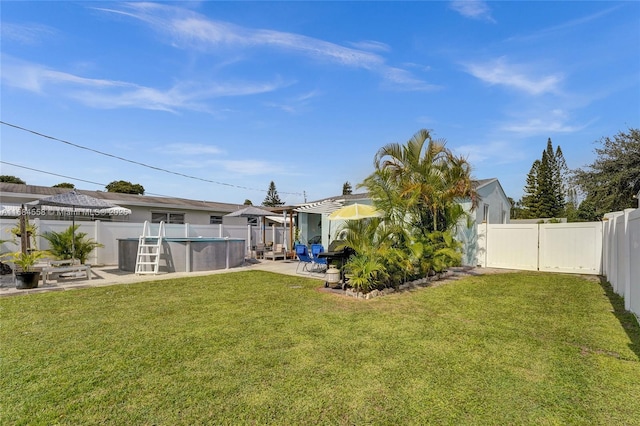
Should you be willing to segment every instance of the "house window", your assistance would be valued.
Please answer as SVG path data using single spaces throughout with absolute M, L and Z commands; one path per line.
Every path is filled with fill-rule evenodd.
M 223 223 L 223 219 L 222 216 L 212 216 L 214 215 L 210 216 L 210 224 L 221 224 Z
M 258 224 L 258 218 L 256 217 L 249 217 L 247 218 L 247 222 L 249 225 L 253 225 L 257 226 Z
M 184 224 L 184 213 L 159 212 L 152 212 L 152 218 L 151 223 L 159 223 L 163 221 L 167 224 Z
M 485 222 L 489 223 L 489 206 L 488 204 L 484 204 L 483 207 L 483 222 Z

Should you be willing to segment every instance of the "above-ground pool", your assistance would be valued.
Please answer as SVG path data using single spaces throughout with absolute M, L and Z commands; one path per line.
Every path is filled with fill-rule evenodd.
M 245 248 L 245 240 L 241 239 L 209 238 L 163 238 L 160 253 L 159 272 L 192 272 L 225 269 L 241 266 L 244 262 Z M 139 238 L 129 238 L 127 239 L 118 239 L 118 268 L 124 271 L 135 272 Z M 148 241 L 153 239 L 147 237 Z

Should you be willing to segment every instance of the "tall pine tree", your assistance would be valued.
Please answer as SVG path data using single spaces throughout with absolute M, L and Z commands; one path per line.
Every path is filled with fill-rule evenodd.
M 540 160 L 535 160 L 527 177 L 522 204 L 525 210 L 524 215 L 529 218 L 545 218 L 560 217 L 565 214 L 568 169 L 561 148 L 558 146 L 554 153 L 553 144 L 549 137 L 546 149 L 542 152 L 542 156 Z
M 284 202 L 281 201 L 277 192 L 275 184 L 273 181 L 271 181 L 268 189 L 267 194 L 262 204 L 263 206 L 272 207 L 276 207 L 284 205 Z
M 538 173 L 540 166 L 541 160 L 535 160 L 527 176 L 526 185 L 524 189 L 524 195 L 521 203 L 523 211 L 522 214 L 523 218 L 533 218 L 538 217 L 539 194 Z

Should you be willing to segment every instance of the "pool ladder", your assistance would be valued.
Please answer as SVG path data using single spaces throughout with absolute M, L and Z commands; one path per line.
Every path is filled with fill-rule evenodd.
M 160 254 L 162 245 L 162 240 L 165 235 L 164 222 L 160 222 L 157 236 L 151 236 L 151 227 L 148 221 L 145 221 L 143 227 L 143 232 L 139 239 L 136 261 L 135 272 L 137 274 L 157 274 L 159 269 Z

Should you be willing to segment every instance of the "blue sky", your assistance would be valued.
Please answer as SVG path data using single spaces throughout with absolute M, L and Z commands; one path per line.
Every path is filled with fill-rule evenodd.
M 519 199 L 529 170 L 550 139 L 561 146 L 570 169 L 592 163 L 596 139 L 640 126 L 640 2 L 439 2 L 194 2 L 130 3 L 65 1 L 61 2 L 1 2 L 1 121 L 72 143 L 65 143 L 1 124 L 1 174 L 17 175 L 30 184 L 50 186 L 67 180 L 82 189 L 101 190 L 112 180 L 125 180 L 143 185 L 146 193 L 232 203 L 262 203 L 270 181 L 274 181 L 281 199 L 290 205 L 340 194 L 345 181 L 355 186 L 372 172 L 376 150 L 390 142 L 404 142 L 424 127 L 456 153 L 469 157 L 475 179 L 498 177 L 508 196 Z

